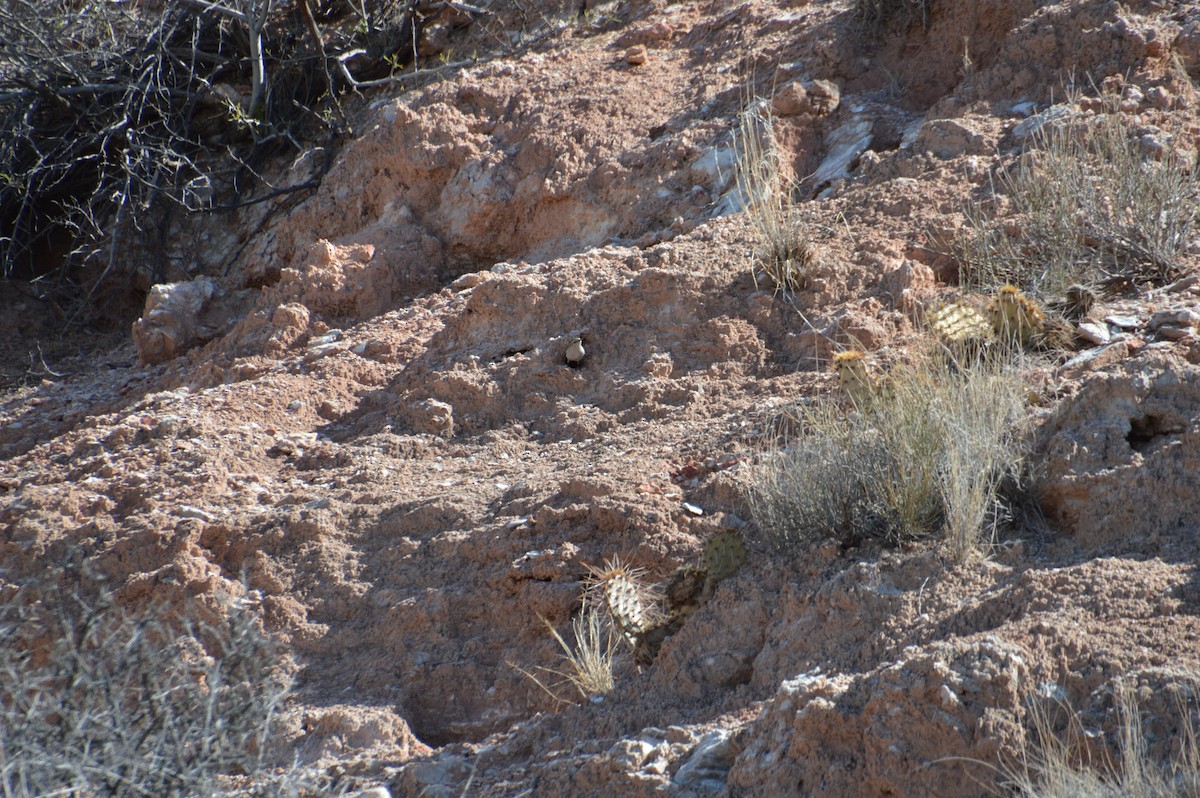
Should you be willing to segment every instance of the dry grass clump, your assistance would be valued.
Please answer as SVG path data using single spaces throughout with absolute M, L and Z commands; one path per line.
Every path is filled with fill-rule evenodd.
M 1117 709 L 1120 721 L 1118 743 L 1119 761 L 1094 765 L 1081 762 L 1083 731 L 1077 716 L 1069 712 L 1064 732 L 1056 733 L 1045 709 L 1035 710 L 1033 738 L 1018 765 L 1006 770 L 1008 794 L 1026 798 L 1197 798 L 1200 794 L 1200 742 L 1197 735 L 1197 717 L 1184 700 L 1178 706 L 1178 733 L 1174 756 L 1164 763 L 1149 760 L 1142 731 L 1140 711 L 1132 689 L 1125 682 L 1117 686 Z M 1199 695 L 1200 684 L 1193 680 L 1187 687 L 1194 705 Z
M 1058 298 L 1073 282 L 1091 286 L 1124 281 L 1162 282 L 1177 274 L 1180 257 L 1196 234 L 1200 217 L 1200 176 L 1195 165 L 1169 150 L 1153 155 L 1116 107 L 1118 98 L 1103 98 L 1105 113 L 1089 117 L 1080 114 L 1050 121 L 1031 137 L 1031 147 L 1010 167 L 999 172 L 998 187 L 1011 205 L 1012 215 L 1004 221 L 979 204 L 968 209 L 967 233 L 954 244 L 966 283 L 987 290 L 1009 282 L 1043 299 Z
M 928 29 L 929 11 L 932 0 L 856 0 L 853 14 L 866 31 L 876 34 L 893 19 L 899 19 L 905 27 L 919 20 L 923 29 Z
M 571 703 L 571 699 L 563 697 L 563 691 L 576 693 L 584 700 L 611 693 L 615 685 L 615 670 L 621 642 L 620 635 L 606 619 L 607 613 L 597 603 L 585 599 L 584 606 L 571 623 L 574 645 L 568 642 L 548 620 L 542 619 L 561 649 L 562 668 L 536 667 L 533 672 L 514 666 L 556 701 L 562 703 Z
M 193 796 L 218 794 L 221 775 L 253 775 L 263 766 L 273 742 L 276 719 L 290 684 L 276 646 L 258 631 L 252 615 L 232 607 L 216 620 L 184 619 L 168 623 L 159 610 L 125 611 L 103 596 L 90 600 L 44 588 L 16 590 L 0 607 L 0 793 L 7 798 L 59 795 L 132 796 Z
M 748 488 L 749 505 L 764 543 L 783 552 L 810 540 L 831 537 L 853 545 L 872 538 L 893 544 L 941 536 L 951 556 L 960 561 L 977 548 L 1007 516 L 1003 493 L 1018 486 L 1024 465 L 1025 441 L 1021 431 L 1025 391 L 1012 368 L 982 359 L 963 365 L 939 354 L 888 378 L 869 402 L 855 402 L 856 411 L 847 413 L 830 401 L 800 406 L 796 422 L 801 432 L 781 450 L 768 454 L 754 473 Z
M 758 237 L 757 263 L 773 282 L 776 290 L 790 296 L 806 286 L 809 273 L 816 260 L 816 247 L 793 199 L 795 181 L 784 173 L 772 131 L 770 114 L 762 103 L 750 105 L 742 114 L 739 121 L 736 170 L 737 185 L 748 216 Z

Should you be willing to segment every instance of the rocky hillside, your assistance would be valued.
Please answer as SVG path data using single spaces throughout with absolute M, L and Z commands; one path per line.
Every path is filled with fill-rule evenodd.
M 1038 706 L 1070 707 L 1093 758 L 1119 760 L 1118 684 L 1134 686 L 1148 759 L 1169 762 L 1185 738 L 1179 712 L 1200 672 L 1200 289 L 1200 224 L 1170 259 L 1105 282 L 1065 348 L 1028 364 L 1034 494 L 1044 521 L 1012 522 L 965 561 L 948 556 L 936 537 L 902 546 L 819 539 L 784 554 L 766 545 L 747 504 L 747 487 L 788 410 L 804 402 L 842 402 L 830 359 L 857 348 L 878 368 L 910 358 L 929 338 L 924 315 L 947 300 L 971 301 L 960 242 L 972 236 L 972 203 L 983 203 L 1011 240 L 1026 234 L 1004 176 L 1035 156 L 1042 126 L 1118 118 L 1149 163 L 1194 174 L 1200 135 L 1200 9 L 1188 1 L 992 0 L 910 2 L 869 25 L 887 2 L 648 2 L 522 7 L 531 35 L 514 46 L 481 48 L 479 61 L 363 96 L 355 127 L 317 193 L 286 211 L 260 207 L 212 222 L 196 262 L 234 264 L 151 292 L 144 315 L 117 345 L 0 396 L 0 588 L 48 578 L 71 590 L 80 572 L 56 566 L 81 558 L 124 605 L 251 607 L 294 664 L 296 689 L 285 719 L 290 752 L 330 776 L 330 791 L 383 787 L 400 796 L 954 796 L 994 794 L 1034 738 Z M 550 694 L 528 675 L 566 667 L 545 621 L 568 639 L 592 572 L 617 559 L 658 583 L 704 556 L 705 542 L 730 531 L 749 544 L 746 558 L 640 665 L 624 648 L 607 695 Z M 737 178 L 749 106 L 770 124 L 772 157 L 790 175 L 809 259 L 796 291 L 775 290 Z M 7 352 L 36 352 L 29 327 L 10 315 Z M 484 40 L 471 28 L 451 32 L 460 53 Z M 573 369 L 564 354 L 577 336 L 588 353 Z M 277 164 L 279 186 L 305 170 Z

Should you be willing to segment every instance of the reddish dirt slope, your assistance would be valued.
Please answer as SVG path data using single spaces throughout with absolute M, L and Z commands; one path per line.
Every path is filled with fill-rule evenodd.
M 304 761 L 342 767 L 354 785 L 386 784 L 394 795 L 983 795 L 1029 736 L 1031 695 L 1062 697 L 1107 744 L 1114 740 L 1113 680 L 1131 676 L 1141 691 L 1153 757 L 1171 751 L 1172 690 L 1200 661 L 1200 347 L 1194 336 L 1163 338 L 1146 324 L 1153 312 L 1197 306 L 1194 287 L 1114 300 L 1112 311 L 1134 317 L 1131 339 L 1076 367 L 1043 369 L 1051 401 L 1037 409 L 1048 536 L 1015 538 L 967 564 L 953 565 L 933 545 L 899 552 L 818 544 L 790 559 L 758 549 L 641 672 L 628 663 L 609 697 L 560 706 L 521 672 L 561 664 L 541 616 L 564 632 L 578 607 L 588 568 L 616 555 L 664 579 L 717 531 L 736 528 L 753 539 L 740 481 L 770 426 L 791 402 L 835 390 L 828 360 L 837 347 L 859 345 L 880 361 L 899 359 L 920 336 L 917 313 L 953 284 L 957 265 L 936 244 L 962 226 L 964 203 L 991 190 L 993 171 L 1021 152 L 1014 125 L 1060 100 L 1065 82 L 1121 76 L 1129 117 L 1194 161 L 1200 124 L 1194 81 L 1200 76 L 1200 10 L 1188 2 L 932 2 L 929 21 L 864 33 L 846 2 L 654 3 L 603 6 L 583 18 L 544 11 L 555 31 L 535 44 L 402 93 L 372 96 L 320 192 L 286 214 L 241 220 L 243 255 L 190 315 L 171 316 L 133 340 L 72 371 L 0 397 L 0 583 L 44 574 L 69 551 L 82 551 L 126 603 L 253 601 L 300 668 L 291 735 Z M 731 206 L 736 117 L 750 94 L 778 98 L 776 133 L 796 174 L 811 175 L 801 213 L 814 229 L 820 256 L 808 288 L 789 303 L 754 272 L 755 232 Z M 567 368 L 562 353 L 577 334 L 590 352 L 582 368 Z M 11 329 L 9 370 L 34 346 Z

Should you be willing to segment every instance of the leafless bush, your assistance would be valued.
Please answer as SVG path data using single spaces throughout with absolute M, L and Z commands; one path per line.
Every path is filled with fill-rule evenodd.
M 238 208 L 289 192 L 314 188 L 330 161 L 313 157 L 314 172 L 284 189 L 262 184 L 261 165 L 282 149 L 305 150 L 316 137 L 331 155 L 331 136 L 348 128 L 336 98 L 340 87 L 327 50 L 362 46 L 367 63 L 405 64 L 416 58 L 416 3 L 391 0 L 320 4 L 306 0 L 184 0 L 162 3 L 116 3 L 103 0 L 14 0 L 0 5 L 0 274 L 40 279 L 45 294 L 57 293 L 65 305 L 81 296 L 79 285 L 94 286 L 137 263 L 151 282 L 186 277 L 193 263 L 168 263 L 164 245 L 177 214 Z
M 1043 299 L 1059 298 L 1073 282 L 1093 286 L 1131 282 L 1161 282 L 1178 274 L 1181 256 L 1200 228 L 1200 170 L 1169 150 L 1153 158 L 1117 108 L 1119 97 L 1101 97 L 1105 113 L 1089 117 L 1080 113 L 1048 123 L 1031 137 L 1032 145 L 1011 167 L 1000 171 L 996 189 L 1011 205 L 1011 213 L 1001 214 L 983 204 L 969 207 L 967 230 L 954 246 L 966 282 L 987 290 L 1010 282 Z
M 253 617 L 233 606 L 216 618 L 185 617 L 169 622 L 159 608 L 128 613 L 103 597 L 91 600 L 45 588 L 25 588 L 8 597 L 0 607 L 0 793 L 9 798 L 58 795 L 130 796 L 195 796 L 215 794 L 220 774 L 254 775 L 270 750 L 276 715 L 288 690 L 288 679 L 276 646 L 258 631 Z

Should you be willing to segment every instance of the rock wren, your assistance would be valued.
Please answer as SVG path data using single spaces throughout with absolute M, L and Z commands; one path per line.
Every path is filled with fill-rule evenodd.
M 565 357 L 567 364 L 573 368 L 580 368 L 586 355 L 586 351 L 583 346 L 581 337 L 575 336 L 571 341 L 565 351 Z

